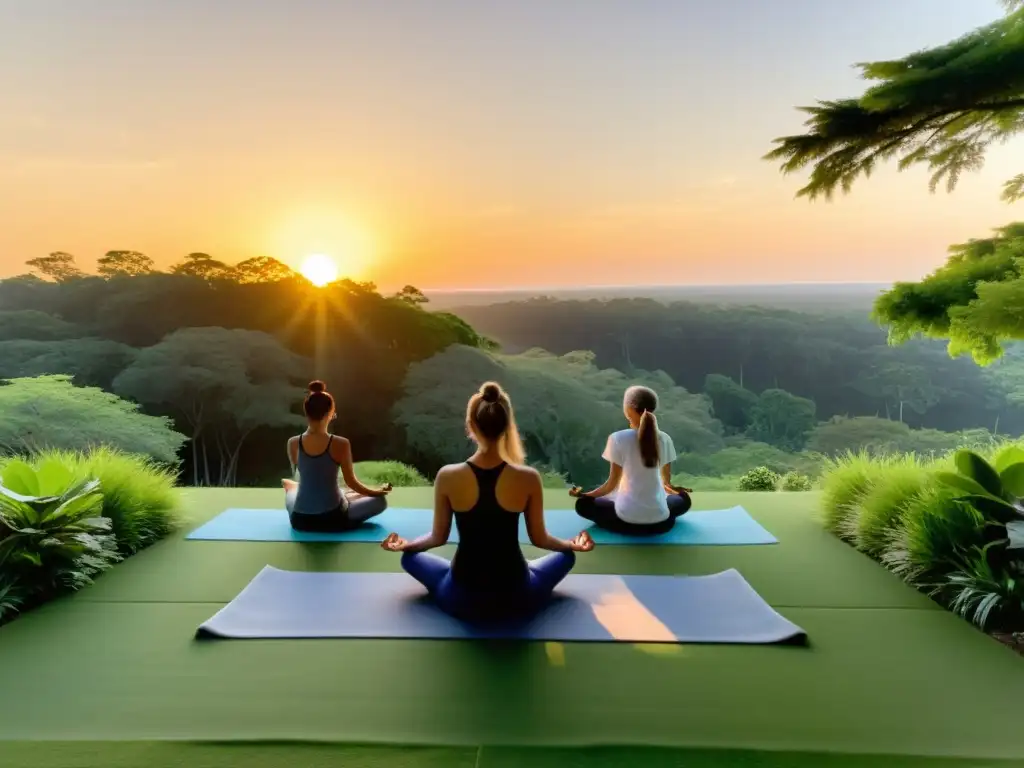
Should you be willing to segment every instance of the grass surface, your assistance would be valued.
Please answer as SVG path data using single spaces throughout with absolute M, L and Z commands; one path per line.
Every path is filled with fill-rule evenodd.
M 697 508 L 724 508 L 739 503 L 780 539 L 779 545 L 740 547 L 607 547 L 579 557 L 579 572 L 701 574 L 736 567 L 770 604 L 809 632 L 811 647 L 513 643 L 336 640 L 195 642 L 194 629 L 233 597 L 266 564 L 292 569 L 396 571 L 399 558 L 370 544 L 189 542 L 179 536 L 142 552 L 75 596 L 50 604 L 0 630 L 0 765 L 49 766 L 327 766 L 557 766 L 814 766 L 1015 766 L 1024 754 L 1024 732 L 1018 726 L 1017 693 L 1024 685 L 1024 663 L 1013 653 L 904 585 L 893 575 L 825 532 L 812 515 L 816 494 L 698 494 Z M 184 504 L 193 527 L 228 507 L 278 507 L 276 490 L 188 491 Z M 396 490 L 391 502 L 397 506 L 426 506 L 430 490 Z M 564 493 L 554 492 L 549 506 L 568 507 Z

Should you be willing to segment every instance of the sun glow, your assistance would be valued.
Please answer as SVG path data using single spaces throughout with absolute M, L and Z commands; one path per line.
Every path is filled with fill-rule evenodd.
M 337 280 L 339 276 L 338 265 L 332 258 L 324 254 L 314 254 L 306 257 L 302 263 L 300 273 L 316 287 L 323 287 Z

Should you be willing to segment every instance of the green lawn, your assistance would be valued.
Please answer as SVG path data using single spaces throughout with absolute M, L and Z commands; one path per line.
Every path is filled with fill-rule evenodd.
M 579 557 L 580 572 L 701 574 L 736 567 L 769 603 L 808 631 L 811 647 L 673 646 L 356 640 L 196 642 L 193 630 L 226 603 L 265 565 L 314 570 L 398 570 L 398 557 L 369 544 L 317 545 L 166 541 L 118 566 L 89 589 L 36 611 L 0 630 L 0 766 L 147 766 L 409 766 L 488 768 L 520 766 L 760 766 L 806 768 L 1024 765 L 1024 730 L 1019 727 L 1019 691 L 1024 690 L 1024 660 L 902 584 L 896 577 L 824 532 L 813 518 L 815 494 L 698 494 L 699 509 L 743 505 L 781 540 L 775 547 L 607 547 Z M 229 506 L 278 506 L 279 492 L 265 490 L 216 490 L 185 493 L 194 526 Z M 426 506 L 430 490 L 396 490 L 391 502 L 399 506 Z M 553 492 L 549 506 L 567 506 L 564 492 Z

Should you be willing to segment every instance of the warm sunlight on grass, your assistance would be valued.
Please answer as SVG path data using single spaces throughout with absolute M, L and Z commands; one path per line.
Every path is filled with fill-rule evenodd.
M 337 263 L 329 256 L 322 254 L 314 254 L 305 258 L 300 268 L 300 273 L 316 287 L 323 287 L 338 279 L 339 273 Z

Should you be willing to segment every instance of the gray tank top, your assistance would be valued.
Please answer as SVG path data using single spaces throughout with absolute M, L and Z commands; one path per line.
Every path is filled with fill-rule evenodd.
M 320 514 L 347 509 L 348 502 L 339 485 L 339 471 L 338 464 L 331 455 L 331 446 L 334 438 L 332 434 L 323 452 L 313 456 L 304 451 L 303 436 L 299 436 L 298 464 L 299 484 L 293 511 L 303 514 Z

